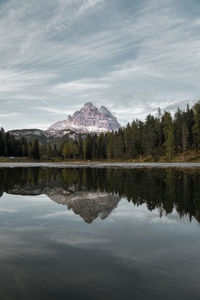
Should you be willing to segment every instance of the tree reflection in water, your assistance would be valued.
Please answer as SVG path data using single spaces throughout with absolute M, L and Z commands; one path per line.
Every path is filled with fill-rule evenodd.
M 159 209 L 161 218 L 163 214 L 170 214 L 175 209 L 181 218 L 183 216 L 188 216 L 191 221 L 193 217 L 200 223 L 200 171 L 196 169 L 149 169 L 145 168 L 141 169 L 116 169 L 68 168 L 26 168 L 0 169 L 0 195 L 2 196 L 4 192 L 11 194 L 28 195 L 36 195 L 45 194 L 51 199 L 59 204 L 64 204 L 75 213 L 80 215 L 87 223 L 91 223 L 95 218 L 99 217 L 105 219 L 116 206 L 122 197 L 136 205 L 146 204 L 149 211 Z

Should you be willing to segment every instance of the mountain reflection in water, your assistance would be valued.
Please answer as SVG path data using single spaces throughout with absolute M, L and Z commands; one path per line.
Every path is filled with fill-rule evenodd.
M 183 216 L 188 216 L 191 221 L 193 217 L 200 223 L 200 171 L 193 169 L 188 170 L 170 169 L 94 169 L 84 168 L 78 169 L 32 168 L 16 168 L 12 169 L 0 169 L 0 196 L 4 193 L 19 195 L 38 195 L 45 194 L 56 203 L 65 205 L 75 213 L 81 216 L 86 223 L 91 223 L 98 217 L 105 219 L 118 204 L 122 197 L 137 206 L 145 204 L 149 211 L 157 209 L 160 213 L 160 217 L 164 214 L 170 214 L 175 209 L 181 218 Z
M 199 227 L 200 215 L 200 171 L 196 169 L 130 169 L 56 168 L 39 168 L 0 168 L 0 277 L 0 300 L 7 300 L 56 300 L 81 300 L 130 300 L 134 299 L 147 300 L 164 299 L 199 300 L 200 291 L 199 282 L 200 262 L 199 258 L 200 248 Z

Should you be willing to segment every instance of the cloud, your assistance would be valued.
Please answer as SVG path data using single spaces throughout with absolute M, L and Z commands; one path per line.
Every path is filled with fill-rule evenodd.
M 17 209 L 9 208 L 0 208 L 0 213 L 4 213 L 2 214 L 7 213 L 15 213 L 19 211 Z
M 10 100 L 13 96 L 15 99 L 17 93 L 19 98 L 20 93 L 24 93 L 22 92 L 28 93 L 29 88 L 34 89 L 38 88 L 38 86 L 42 86 L 48 83 L 47 82 L 54 77 L 54 75 L 49 73 L 50 72 L 30 72 L 26 71 L 4 70 L 0 70 L 0 99 L 6 96 L 6 97 L 10 97 Z M 26 96 L 22 94 L 21 97 L 26 97 Z M 33 96 L 29 94 L 28 97 L 33 97 Z
M 123 124 L 137 117 L 144 118 L 147 113 L 156 113 L 157 107 L 168 108 L 173 112 L 177 105 L 183 107 L 188 101 L 191 105 L 199 98 L 200 62 L 199 15 L 182 3 L 181 10 L 178 1 L 168 0 L 164 2 L 155 0 L 135 2 L 112 1 L 98 0 L 77 0 L 35 1 L 31 0 L 27 2 L 10 0 L 1 4 L 0 17 L 0 33 L 1 37 L 0 58 L 0 98 L 5 114 L 10 112 L 10 106 L 4 101 L 13 101 L 12 110 L 22 114 L 21 121 L 17 124 L 24 128 L 35 123 L 42 124 L 45 117 L 46 123 L 55 122 L 62 111 L 71 111 L 80 108 L 85 102 L 90 101 L 97 105 L 103 104 L 115 111 Z M 5 123 L 7 128 L 17 127 L 13 119 Z M 31 121 L 23 117 L 23 113 L 29 112 L 31 106 Z M 24 103 L 21 112 L 17 110 L 19 103 Z M 195 2 L 195 8 L 200 7 Z M 39 113 L 39 107 L 44 114 Z M 39 101 L 45 105 L 38 105 Z
M 72 211 L 68 210 L 63 210 L 65 211 L 60 211 L 52 212 L 47 214 L 41 215 L 43 216 L 36 217 L 34 218 L 41 219 L 46 219 L 53 218 L 64 217 L 68 216 L 69 217 L 74 217 L 74 213 Z M 76 219 L 75 220 L 76 222 Z
M 52 88 L 53 93 L 58 94 L 65 94 L 63 95 L 76 93 L 83 93 L 96 90 L 106 89 L 110 87 L 109 83 L 101 82 L 97 79 L 97 80 L 90 78 L 84 78 L 86 79 L 72 81 L 70 82 L 64 83 L 60 83 L 56 85 Z
M 0 111 L 0 118 L 7 118 L 5 119 L 9 118 L 13 117 L 11 118 L 16 117 L 23 117 L 21 116 L 26 114 L 16 113 L 18 112 L 12 112 L 4 113 Z
M 64 115 L 63 109 L 60 109 L 60 110 L 56 108 L 50 107 L 46 107 L 40 106 L 36 108 L 40 111 L 44 111 L 52 114 L 60 115 Z
M 105 0 L 86 0 L 88 1 L 84 1 L 83 3 L 77 11 L 74 17 L 77 18 L 78 18 L 82 15 L 87 11 L 92 8 L 104 1 Z
M 162 209 L 156 209 L 152 211 L 149 211 L 146 205 L 147 204 L 143 204 L 139 206 L 140 207 L 135 206 L 130 209 L 131 208 L 129 207 L 134 205 L 132 203 L 126 204 L 128 203 L 122 201 L 119 205 L 119 209 L 112 212 L 110 219 L 117 222 L 117 220 L 122 218 L 123 219 L 130 220 L 130 222 L 137 223 L 137 225 L 141 223 L 144 224 L 168 224 L 180 226 L 190 223 L 190 221 L 188 217 L 187 216 L 180 218 L 175 209 L 169 214 L 162 213 L 162 217 L 160 214 Z M 193 224 L 197 224 L 197 220 L 193 220 Z

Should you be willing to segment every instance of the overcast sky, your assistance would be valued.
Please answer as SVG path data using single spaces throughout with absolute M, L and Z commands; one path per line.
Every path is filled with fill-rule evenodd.
M 45 129 L 56 121 L 66 119 L 68 114 L 80 109 L 83 104 L 89 101 L 98 106 L 105 105 L 115 114 L 123 125 L 135 118 L 144 119 L 148 113 L 156 114 L 157 108 L 167 109 L 173 112 L 177 106 L 185 107 L 187 102 L 192 105 L 200 96 L 200 0 L 194 0 L 47 0 L 0 0 L 0 125 L 6 129 L 23 128 L 38 128 Z

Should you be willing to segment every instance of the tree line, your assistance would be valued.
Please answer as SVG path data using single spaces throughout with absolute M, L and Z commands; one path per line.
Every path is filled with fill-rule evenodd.
M 121 168 L 117 169 L 109 168 L 105 169 L 85 168 L 40 168 L 35 167 L 31 168 L 14 168 L 0 169 L 0 198 L 4 192 L 9 193 L 20 194 L 21 189 L 26 194 L 33 195 L 44 193 L 50 186 L 51 193 L 55 187 L 55 193 L 62 193 L 67 197 L 72 194 L 82 191 L 100 192 L 111 194 L 115 194 L 138 206 L 145 204 L 148 210 L 152 211 L 156 210 L 160 211 L 160 215 L 171 214 L 175 208 L 180 217 L 184 216 L 188 216 L 191 221 L 194 217 L 200 224 L 200 173 L 199 169 L 176 169 L 172 168 L 164 169 L 155 168 L 141 169 L 125 169 Z
M 40 145 L 37 139 L 33 139 L 32 141 L 28 141 L 24 138 L 16 139 L 10 134 L 2 129 L 0 131 L 0 156 L 12 156 L 27 157 L 35 159 L 50 159 L 54 158 L 63 160 L 70 159 L 92 160 L 99 159 L 134 159 L 143 156 L 151 156 L 155 159 L 164 155 L 171 159 L 175 154 L 182 153 L 189 150 L 200 151 L 200 101 L 190 108 L 188 104 L 186 109 L 177 109 L 173 117 L 169 111 L 162 112 L 159 108 L 156 116 L 150 114 L 146 117 L 145 121 L 137 120 L 127 124 L 126 128 L 120 128 L 118 131 L 98 134 L 89 134 L 83 138 L 80 134 L 76 140 L 68 140 L 57 145 L 51 143 Z

